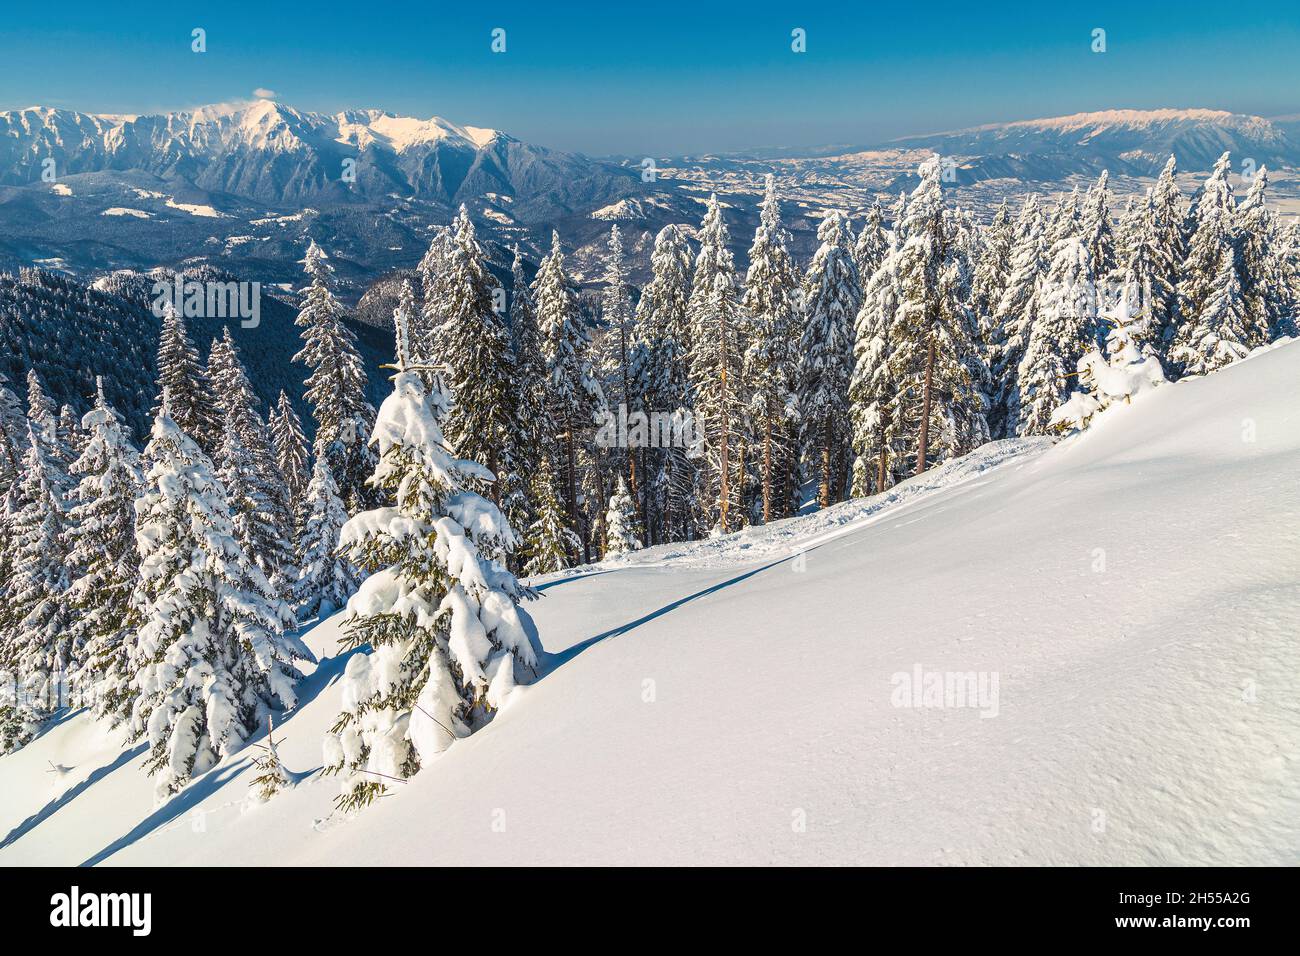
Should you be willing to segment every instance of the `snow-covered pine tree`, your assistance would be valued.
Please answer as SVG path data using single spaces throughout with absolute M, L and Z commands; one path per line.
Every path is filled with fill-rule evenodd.
M 1223 262 L 1235 260 L 1236 205 L 1230 180 L 1231 171 L 1229 154 L 1224 152 L 1203 186 L 1190 215 L 1191 233 L 1177 286 L 1178 306 L 1178 325 L 1169 354 L 1176 371 L 1181 372 L 1180 362 L 1188 359 L 1193 342 L 1203 342 L 1210 327 L 1202 318 L 1202 313 L 1212 296 L 1228 291 L 1222 280 Z M 1223 307 L 1234 308 L 1226 299 L 1221 299 L 1216 310 L 1221 316 Z
M 170 300 L 164 303 L 158 354 L 158 375 L 154 414 L 160 410 L 164 393 L 168 396 L 173 420 L 210 457 L 216 454 L 221 441 L 221 416 L 211 382 L 200 362 L 199 354 L 189 335 L 184 318 Z
M 1229 246 L 1203 304 L 1195 318 L 1180 325 L 1178 337 L 1170 358 L 1178 364 L 1183 375 L 1201 375 L 1213 372 L 1245 357 L 1256 342 L 1257 331 L 1244 298 L 1235 261 L 1235 247 Z
M 1151 259 L 1163 273 L 1162 291 L 1158 293 L 1154 283 L 1149 307 L 1153 321 L 1160 324 L 1153 330 L 1158 354 L 1163 358 L 1172 344 L 1179 322 L 1177 287 L 1179 271 L 1186 254 L 1186 239 L 1184 228 L 1187 217 L 1182 195 L 1176 181 L 1176 159 L 1171 153 L 1153 189 L 1151 220 L 1152 246 L 1155 251 Z
M 848 443 L 851 436 L 848 395 L 854 364 L 854 322 L 861 300 L 860 281 L 853 258 L 852 236 L 846 215 L 834 209 L 823 218 L 818 230 L 820 245 L 804 277 L 804 297 L 806 316 L 800 351 L 799 413 L 805 448 L 819 476 L 818 504 L 824 508 L 843 498 Z
M 515 358 L 513 388 L 515 400 L 511 442 L 514 452 L 516 470 L 521 479 L 503 499 L 502 508 L 512 527 L 527 530 L 537 518 L 537 500 L 534 493 L 538 471 L 546 457 L 554 429 L 550 421 L 547 403 L 547 372 L 535 307 L 526 277 L 522 253 L 517 244 L 513 251 L 510 309 L 511 342 Z M 512 569 L 518 569 L 524 558 L 522 551 L 511 555 Z
M 81 646 L 79 671 L 73 677 L 74 685 L 86 693 L 93 713 L 116 726 L 129 716 L 132 700 L 130 657 L 139 620 L 132 600 L 140 563 L 134 535 L 135 503 L 143 485 L 138 452 L 131 444 L 121 417 L 105 400 L 102 378 L 98 379 L 96 406 L 82 418 L 87 437 L 84 449 L 70 469 L 79 482 L 70 499 L 69 522 L 65 535 L 73 579 L 67 593 L 74 643 Z
M 743 366 L 744 344 L 741 340 L 741 313 L 733 257 L 728 247 L 729 236 L 716 195 L 710 196 L 699 234 L 700 247 L 696 260 L 688 309 L 691 332 L 690 364 L 696 425 L 703 431 L 706 467 L 701 484 L 702 498 L 694 504 L 704 526 L 725 534 L 738 528 L 742 519 L 740 503 L 742 470 L 743 418 Z
M 967 453 L 988 438 L 983 399 L 972 379 L 971 368 L 979 361 L 976 324 L 964 300 L 969 283 L 960 257 L 953 252 L 950 219 L 945 215 L 940 182 L 940 158 L 934 155 L 919 167 L 921 181 L 909 198 L 903 232 L 907 238 L 897 254 L 901 302 L 894 325 L 888 375 L 896 383 L 895 412 L 900 428 L 907 432 L 909 451 L 915 450 L 915 470 L 918 474 L 933 464 Z
M 641 346 L 636 353 L 644 365 L 635 376 L 645 390 L 644 406 L 655 414 L 679 416 L 678 421 L 686 421 L 691 403 L 689 355 L 690 331 L 688 312 L 692 267 L 690 249 L 681 227 L 671 223 L 657 233 L 651 257 L 652 278 L 643 290 L 637 309 L 637 330 Z M 692 538 L 690 493 L 694 483 L 695 465 L 682 446 L 657 449 L 649 494 L 654 504 L 648 508 L 648 539 L 653 542 Z
M 1276 253 L 1278 227 L 1273 213 L 1267 206 L 1265 196 L 1269 180 L 1267 169 L 1261 166 L 1253 177 L 1248 193 L 1236 211 L 1236 259 L 1242 297 L 1246 307 L 1248 340 L 1251 347 L 1267 344 L 1278 321 L 1282 319 L 1286 304 L 1284 292 L 1286 285 L 1280 257 Z
M 786 493 L 787 471 L 796 467 L 798 455 L 795 414 L 795 397 L 798 384 L 799 329 L 797 325 L 800 279 L 788 248 L 789 238 L 781 224 L 774 177 L 768 173 L 759 222 L 750 250 L 741 309 L 747 321 L 747 346 L 744 357 L 744 379 L 749 389 L 749 415 L 756 425 L 763 523 L 791 514 L 790 496 Z M 883 234 L 878 203 L 873 209 L 875 216 L 864 227 L 853 254 L 875 258 L 874 240 Z
M 1013 271 L 1013 258 L 1016 242 L 1016 225 L 1012 220 L 1008 204 L 1004 198 L 984 234 L 972 278 L 972 296 L 971 307 L 980 324 L 983 339 L 988 343 L 996 339 L 994 317 Z
M 299 576 L 293 588 L 293 602 L 302 617 L 321 616 L 341 607 L 357 587 L 356 572 L 349 561 L 338 552 L 341 531 L 348 517 L 326 458 L 317 458 L 314 463 L 310 481 L 304 494 L 302 525 L 298 556 Z
M 1046 225 L 1036 195 L 1031 194 L 1026 200 L 1017 221 L 1016 234 L 1009 275 L 1002 295 L 994 311 L 989 333 L 988 356 L 995 391 L 990 414 L 990 431 L 995 438 L 1012 437 L 1018 433 L 1021 399 L 1019 369 L 1035 320 L 1036 292 L 1047 271 Z
M 589 358 L 590 340 L 582 321 L 572 284 L 565 270 L 559 235 L 554 232 L 551 252 L 542 262 L 532 287 L 547 374 L 547 393 L 556 455 L 560 460 L 568 526 L 576 533 L 579 524 L 578 477 L 578 446 L 582 432 L 589 428 L 606 405 L 603 392 L 593 372 Z
M 419 375 L 402 369 L 393 378 L 394 390 L 380 408 L 373 436 L 381 457 L 372 480 L 396 505 L 361 513 L 345 525 L 341 546 L 353 561 L 372 573 L 349 602 L 344 628 L 350 646 L 371 645 L 372 653 L 352 655 L 343 678 L 343 709 L 325 744 L 325 770 L 343 774 L 340 809 L 362 807 L 385 790 L 385 780 L 409 778 L 457 738 L 483 726 L 517 683 L 533 674 L 537 662 L 518 603 L 530 594 L 503 566 L 485 555 L 514 549 L 518 538 L 496 506 L 469 488 L 488 479 L 483 465 L 454 457 L 444 443 L 440 422 L 447 413 L 446 392 L 427 393 Z
M 854 452 L 852 496 L 861 497 L 886 490 L 891 485 L 891 467 L 901 460 L 898 445 L 899 431 L 895 417 L 894 397 L 898 389 L 890 376 L 889 360 L 893 325 L 901 303 L 902 289 L 898 271 L 899 261 L 897 241 L 891 238 L 890 249 L 880 266 L 865 284 L 862 307 L 855 320 L 853 374 L 848 388 Z
M 289 506 L 297 527 L 310 474 L 307 444 L 301 421 L 283 388 L 279 394 L 276 405 L 269 413 L 269 426 L 276 463 L 289 495 Z
M 639 520 L 636 507 L 624 478 L 620 475 L 615 493 L 610 500 L 606 518 L 607 536 L 606 557 L 615 556 L 640 549 L 644 546 L 640 538 Z
M 11 390 L 8 378 L 0 371 L 0 497 L 4 496 L 17 480 L 20 472 L 20 466 L 25 447 L 26 422 L 17 395 Z
M 533 475 L 531 495 L 534 503 L 535 519 L 526 532 L 523 550 L 526 560 L 523 572 L 529 577 L 561 570 L 568 566 L 572 555 L 577 553 L 581 544 L 567 524 L 563 508 L 555 491 L 555 477 L 547 456 L 541 456 L 537 470 Z
M 233 511 L 237 538 L 247 554 L 257 563 L 273 587 L 271 597 L 284 601 L 297 575 L 293 544 L 295 524 L 287 484 L 278 464 L 269 431 L 257 408 L 259 401 L 242 364 L 228 326 L 213 345 L 209 359 L 209 376 L 217 392 L 224 419 L 223 443 L 217 461 L 220 479 L 225 484 Z
M 274 738 L 274 724 L 268 715 L 267 722 L 267 735 L 265 744 L 255 744 L 262 752 L 253 760 L 253 769 L 256 774 L 250 785 L 248 798 L 255 803 L 265 803 L 291 785 L 291 779 L 278 756 L 278 746 Z
M 1170 279 L 1177 273 L 1175 264 L 1166 259 L 1166 250 L 1156 229 L 1156 210 L 1153 190 L 1148 190 L 1142 199 L 1131 204 L 1122 226 L 1124 259 L 1121 263 L 1120 273 L 1123 277 L 1124 300 L 1135 314 L 1141 314 L 1144 320 L 1130 325 L 1130 333 L 1141 346 L 1149 346 L 1158 355 L 1162 354 L 1165 344 L 1161 334 L 1169 325 L 1169 309 L 1174 300 L 1174 288 Z
M 8 523 L 8 576 L 4 589 L 3 628 L 7 636 L 0 649 L 0 744 L 0 752 L 8 752 L 30 741 L 42 721 L 63 704 L 72 648 L 66 595 L 70 582 L 64 533 L 68 523 L 63 500 L 67 478 L 60 472 L 46 427 L 29 418 L 26 452 Z
M 150 750 L 146 768 L 159 779 L 155 791 L 161 800 L 242 746 L 264 710 L 274 706 L 293 707 L 298 674 L 291 659 L 315 660 L 299 639 L 280 632 L 281 612 L 263 597 L 270 586 L 236 540 L 225 488 L 216 478 L 210 460 L 170 417 L 170 399 L 166 392 L 143 456 L 147 468 L 144 491 L 136 503 L 136 540 L 141 565 L 134 600 L 142 619 L 134 658 L 132 731 L 147 735 Z
M 341 496 L 352 512 L 367 506 L 374 501 L 365 481 L 375 465 L 368 441 L 375 413 L 366 398 L 366 372 L 357 348 L 354 334 L 343 323 L 344 310 L 329 287 L 332 270 L 325 252 L 312 240 L 302 261 L 310 282 L 296 321 L 305 345 L 293 358 L 310 368 L 305 395 L 316 423 L 314 454 L 331 457 L 331 469 L 340 488 Z
M 1099 282 L 1108 281 L 1117 266 L 1114 231 L 1110 215 L 1110 198 L 1108 182 L 1109 172 L 1104 170 L 1096 183 L 1089 190 L 1082 205 L 1079 235 L 1089 253 L 1094 274 Z
M 444 425 L 446 437 L 457 454 L 484 465 L 493 476 L 483 490 L 497 503 L 522 482 L 514 459 L 515 415 L 515 361 L 505 317 L 492 306 L 496 281 L 485 268 L 484 257 L 466 207 L 462 205 L 455 221 L 453 240 L 447 255 L 440 358 L 446 369 L 446 382 L 452 394 L 452 404 Z
M 889 251 L 889 238 L 883 225 L 884 211 L 877 198 L 867 210 L 865 222 L 855 241 L 853 255 L 861 284 L 865 286 L 880 267 Z
M 1094 277 L 1087 248 L 1078 237 L 1063 239 L 1056 244 L 1050 269 L 1036 297 L 1034 322 L 1019 373 L 1021 402 L 1017 433 L 1023 436 L 1047 435 L 1054 431 L 1051 421 L 1054 412 L 1070 395 L 1079 360 L 1097 345 L 1097 307 Z
M 437 365 L 441 358 L 438 340 L 446 316 L 445 307 L 450 272 L 449 263 L 454 237 L 453 226 L 436 226 L 430 244 L 416 269 L 420 282 L 422 305 L 417 314 L 413 313 L 408 335 L 412 362 L 428 365 Z M 428 384 L 432 384 L 433 378 L 428 372 L 422 374 Z
M 619 405 L 624 406 L 628 414 L 644 411 L 641 404 L 643 389 L 635 377 L 641 365 L 637 356 L 638 341 L 636 337 L 621 233 L 616 223 L 611 227 L 605 271 L 601 313 L 606 327 L 600 367 L 607 402 L 616 411 Z M 633 501 L 639 502 L 641 479 L 638 452 L 644 450 L 630 447 L 620 454 L 624 459 L 619 468 L 627 477 Z

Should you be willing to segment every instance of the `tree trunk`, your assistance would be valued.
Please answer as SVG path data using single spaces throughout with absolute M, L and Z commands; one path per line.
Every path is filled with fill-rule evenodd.
M 772 460 L 772 421 L 770 415 L 766 415 L 764 426 L 763 466 L 763 522 L 767 525 L 771 520 Z
M 928 447 L 928 435 L 932 398 L 932 383 L 933 369 L 936 353 L 936 345 L 932 334 L 929 341 L 924 381 L 922 412 L 922 418 L 920 424 L 917 459 L 915 473 L 919 475 L 925 471 Z
M 831 461 L 832 457 L 831 440 L 831 424 L 829 420 L 825 420 L 822 425 L 821 472 L 821 478 L 819 492 L 819 503 L 822 508 L 828 507 L 831 502 Z

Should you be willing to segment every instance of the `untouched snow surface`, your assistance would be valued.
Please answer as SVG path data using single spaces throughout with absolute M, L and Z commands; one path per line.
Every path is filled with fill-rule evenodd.
M 1002 442 L 881 496 L 728 538 L 660 548 L 540 581 L 544 598 L 529 606 L 550 656 L 543 679 L 517 693 L 490 727 L 453 747 L 412 781 L 352 818 L 331 813 L 338 780 L 319 776 L 322 735 L 339 711 L 337 618 L 305 634 L 323 663 L 303 684 L 300 707 L 276 731 L 296 786 L 261 807 L 246 804 L 253 747 L 229 759 L 155 810 L 137 745 L 129 749 L 81 713 L 69 715 L 16 755 L 0 759 L 0 864 L 426 864 L 564 863 L 1189 864 L 1295 863 L 1300 856 L 1300 706 L 1293 685 L 1300 668 L 1300 344 L 1288 343 L 1209 377 L 1163 388 L 1103 414 L 1090 432 L 1064 442 Z M 984 694 L 966 706 L 911 706 L 899 675 L 971 673 Z

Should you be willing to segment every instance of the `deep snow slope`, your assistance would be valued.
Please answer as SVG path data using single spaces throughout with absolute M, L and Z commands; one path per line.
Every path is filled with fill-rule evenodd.
M 1300 706 L 1293 684 L 1300 667 L 1300 344 L 1291 342 L 1202 380 L 1179 383 L 1106 413 L 1087 434 L 1062 442 L 1002 442 L 881 496 L 717 541 L 664 547 L 548 580 L 532 611 L 552 660 L 543 679 L 520 692 L 487 730 L 458 743 L 411 782 L 350 819 L 331 814 L 337 781 L 319 776 L 321 735 L 337 714 L 339 658 L 327 658 L 308 680 L 300 710 L 283 721 L 281 755 L 300 782 L 268 805 L 245 806 L 250 751 L 218 767 L 157 810 L 139 766 L 141 747 L 127 750 L 82 715 L 72 715 L 0 765 L 0 863 L 344 864 L 644 863 L 1115 864 L 1295 863 L 1300 857 Z M 986 695 L 973 706 L 901 706 L 899 673 L 974 673 Z M 318 653 L 334 654 L 337 618 L 307 633 Z

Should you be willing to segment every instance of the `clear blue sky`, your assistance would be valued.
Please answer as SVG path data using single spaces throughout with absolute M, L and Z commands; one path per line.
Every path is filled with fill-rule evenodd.
M 248 98 L 259 88 L 297 108 L 326 111 L 362 106 L 495 128 L 544 145 L 596 154 L 662 155 L 763 146 L 874 143 L 893 136 L 1103 108 L 1208 107 L 1270 115 L 1300 112 L 1300 5 L 1245 3 L 1085 3 L 809 2 L 726 4 L 631 0 L 601 5 L 532 3 L 230 2 L 203 4 L 60 0 L 59 4 L 11 2 L 0 15 L 0 109 L 43 104 L 98 112 L 149 112 Z M 190 52 L 190 30 L 207 29 L 207 53 Z M 791 53 L 791 29 L 807 31 L 807 53 Z M 489 51 L 491 29 L 506 29 L 505 54 Z M 1107 53 L 1093 54 L 1091 31 L 1107 30 Z

